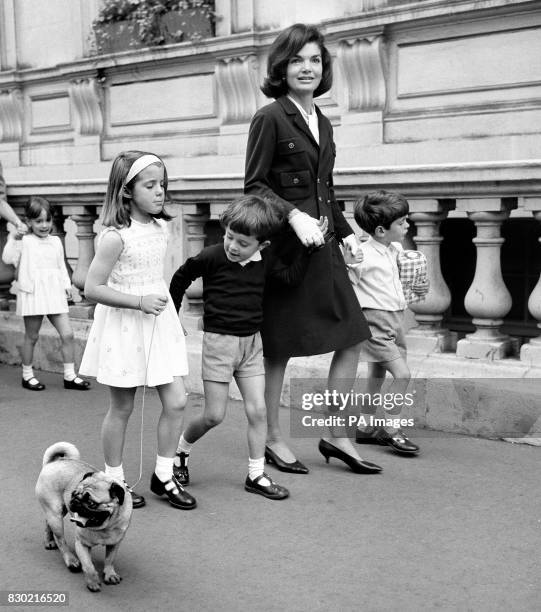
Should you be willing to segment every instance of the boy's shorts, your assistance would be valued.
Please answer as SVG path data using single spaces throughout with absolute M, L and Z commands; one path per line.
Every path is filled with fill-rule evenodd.
M 255 376 L 264 375 L 262 340 L 259 332 L 249 336 L 242 337 L 211 332 L 204 332 L 202 350 L 202 379 L 208 381 L 230 383 L 234 377 L 246 378 Z
M 372 337 L 361 343 L 360 359 L 364 361 L 373 362 L 386 362 L 395 360 L 401 357 L 406 358 L 406 343 L 403 329 L 404 311 L 386 311 L 377 309 L 363 308 L 363 313 L 365 316 L 372 334 Z

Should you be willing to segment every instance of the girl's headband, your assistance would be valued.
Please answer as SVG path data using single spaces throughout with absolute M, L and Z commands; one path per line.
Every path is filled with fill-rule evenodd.
M 145 154 L 135 160 L 131 166 L 125 180 L 126 185 L 138 174 L 144 169 L 150 165 L 155 163 L 159 163 L 163 165 L 162 160 L 155 155 L 151 154 Z

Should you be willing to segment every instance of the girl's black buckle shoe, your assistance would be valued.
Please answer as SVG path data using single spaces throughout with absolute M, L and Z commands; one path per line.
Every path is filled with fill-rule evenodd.
M 334 457 L 344 462 L 356 473 L 361 473 L 372 474 L 380 472 L 382 468 L 376 464 L 366 461 L 357 459 L 349 455 L 340 449 L 324 440 L 320 440 L 318 448 L 321 453 L 325 458 L 327 463 L 329 463 L 329 458 Z
M 90 387 L 90 383 L 84 380 L 79 377 L 77 377 L 71 381 L 64 379 L 64 388 L 74 390 L 88 390 Z
M 45 385 L 40 382 L 39 380 L 34 377 L 33 377 L 28 380 L 22 379 L 22 387 L 26 389 L 36 391 L 40 391 L 45 389 Z M 31 382 L 34 381 L 36 382 Z
M 274 464 L 277 469 L 283 472 L 298 474 L 309 474 L 309 469 L 303 464 L 297 460 L 293 462 L 289 463 L 284 461 L 275 453 L 268 447 L 266 445 L 265 450 L 265 461 L 269 464 Z
M 188 454 L 181 452 L 177 452 L 175 458 L 173 466 L 173 474 L 177 481 L 183 486 L 189 485 L 190 481 L 189 475 L 189 471 L 187 463 Z M 176 464 L 178 459 L 178 465 Z

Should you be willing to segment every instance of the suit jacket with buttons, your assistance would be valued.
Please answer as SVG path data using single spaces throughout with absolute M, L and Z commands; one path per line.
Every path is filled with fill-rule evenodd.
M 330 122 L 316 106 L 319 128 L 319 146 L 316 142 L 306 122 L 297 108 L 287 97 L 284 96 L 259 110 L 254 116 L 249 131 L 245 172 L 245 193 L 277 198 L 288 211 L 295 207 L 315 218 L 326 216 L 329 222 L 329 230 L 334 231 L 339 240 L 353 233 L 335 199 L 332 175 L 336 151 Z
M 289 211 L 295 207 L 315 218 L 326 215 L 331 229 L 339 240 L 353 232 L 335 200 L 332 175 L 335 155 L 331 124 L 317 108 L 320 144 L 316 143 L 308 126 L 297 107 L 286 97 L 282 97 L 258 111 L 254 116 L 249 131 L 246 160 L 245 193 L 276 199 Z M 369 337 L 370 332 L 352 288 L 340 249 L 335 240 L 330 240 L 324 247 L 311 254 L 303 281 L 296 287 L 284 287 L 270 281 L 266 285 L 263 306 L 264 310 L 261 332 L 265 357 L 286 357 L 321 354 L 351 346 Z M 298 256 L 298 249 L 305 249 L 290 228 L 271 240 L 270 249 L 287 264 Z

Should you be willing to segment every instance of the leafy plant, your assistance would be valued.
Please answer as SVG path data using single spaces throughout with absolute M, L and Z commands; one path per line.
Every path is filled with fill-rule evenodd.
M 107 31 L 108 24 L 123 22 L 137 39 L 132 46 L 137 46 L 141 43 L 146 46 L 162 45 L 168 42 L 178 42 L 183 41 L 186 33 L 189 40 L 198 40 L 203 37 L 203 32 L 193 27 L 171 32 L 168 28 L 164 28 L 162 21 L 163 16 L 172 13 L 181 14 L 188 22 L 198 17 L 203 19 L 202 23 L 209 24 L 212 32 L 215 19 L 215 5 L 214 0 L 104 0 L 98 15 L 93 24 L 93 29 L 99 46 L 99 38 L 102 42 L 110 36 Z

